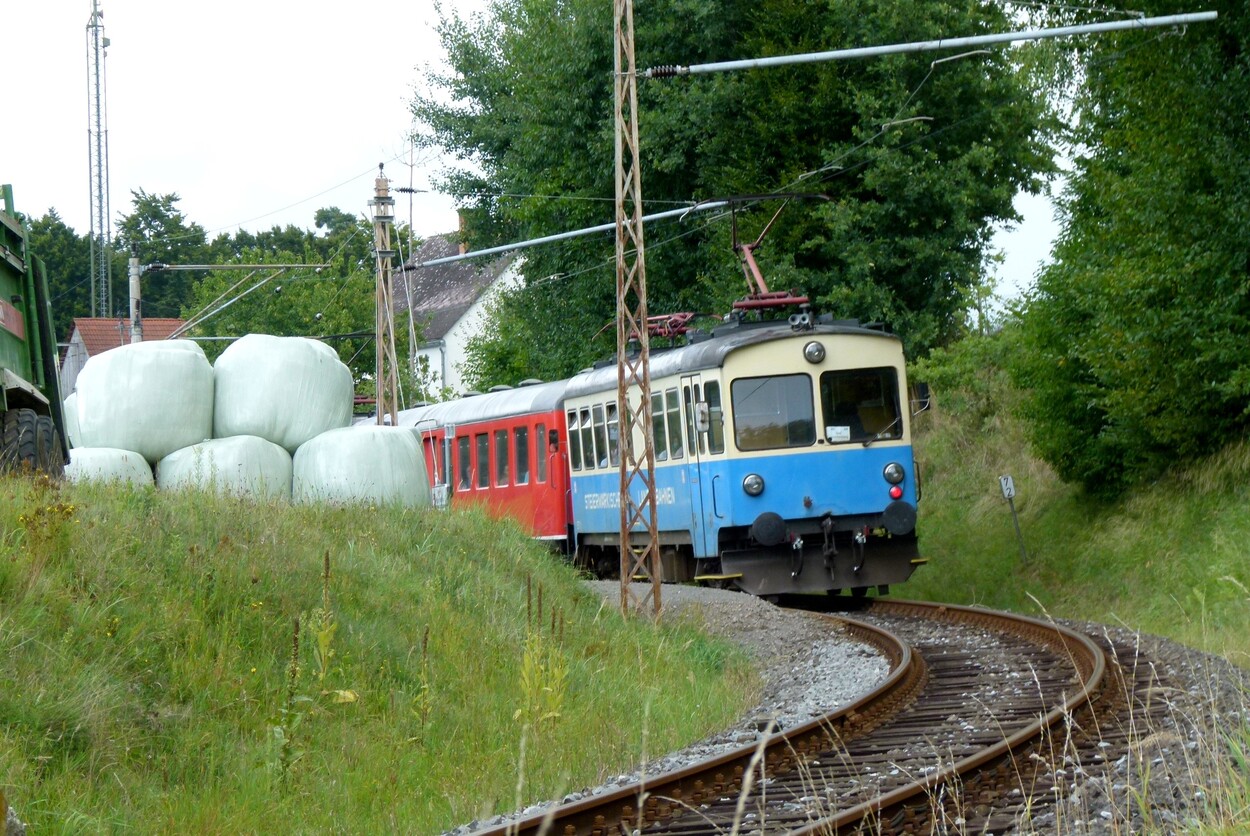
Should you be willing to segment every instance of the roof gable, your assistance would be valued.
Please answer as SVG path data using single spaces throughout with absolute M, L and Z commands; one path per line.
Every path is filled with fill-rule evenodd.
M 517 258 L 514 253 L 500 256 L 492 260 L 468 260 L 429 266 L 409 267 L 395 277 L 394 286 L 395 307 L 397 312 L 411 310 L 418 322 L 424 321 L 423 334 L 425 340 L 440 340 L 472 306 L 490 286 L 500 279 Z M 412 264 L 418 264 L 459 254 L 459 242 L 455 233 L 428 237 L 415 252 Z M 410 308 L 408 293 L 410 287 L 412 303 Z

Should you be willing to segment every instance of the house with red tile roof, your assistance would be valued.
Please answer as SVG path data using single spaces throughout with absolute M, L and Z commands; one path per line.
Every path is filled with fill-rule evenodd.
M 111 349 L 131 343 L 131 328 L 129 319 L 113 317 L 74 318 L 69 343 L 62 362 L 60 378 L 63 399 L 75 390 L 76 378 L 88 359 Z M 166 340 L 175 330 L 184 324 L 184 320 L 176 318 L 145 318 L 142 323 L 143 341 Z

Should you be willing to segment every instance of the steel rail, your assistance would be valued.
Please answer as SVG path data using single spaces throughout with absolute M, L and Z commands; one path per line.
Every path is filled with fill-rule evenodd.
M 639 832 L 656 825 L 671 826 L 673 831 L 717 829 L 712 817 L 725 820 L 725 800 L 744 796 L 743 789 L 788 775 L 858 739 L 870 739 L 874 730 L 893 721 L 919 700 L 928 686 L 929 668 L 922 656 L 891 631 L 859 621 L 825 615 L 850 637 L 877 648 L 889 661 L 891 672 L 878 688 L 827 715 L 694 766 L 651 777 L 616 790 L 545 810 L 477 833 L 576 836 Z M 1011 636 L 1043 649 L 1071 667 L 1071 688 L 1065 687 L 1045 714 L 1018 727 L 1007 728 L 997 742 L 918 779 L 850 807 L 795 822 L 785 832 L 830 834 L 866 830 L 873 832 L 907 831 L 910 825 L 930 812 L 935 799 L 948 789 L 956 796 L 975 779 L 968 777 L 997 766 L 1014 769 L 1023 751 L 1082 707 L 1095 701 L 1109 676 L 1105 653 L 1088 637 L 1058 625 L 1027 617 L 969 607 L 906 601 L 877 601 L 868 612 L 886 617 L 911 617 L 930 622 L 968 625 Z M 719 810 L 699 808 L 719 804 Z
M 932 613 L 941 613 L 945 620 L 991 625 L 1016 624 L 1022 627 L 1018 632 L 1048 646 L 1072 662 L 1080 677 L 1079 687 L 1045 716 L 1011 734 L 998 743 L 911 784 L 886 793 L 870 801 L 839 812 L 792 832 L 797 834 L 835 834 L 862 829 L 868 820 L 897 822 L 906 816 L 906 807 L 920 805 L 928 809 L 931 800 L 945 787 L 957 785 L 969 775 L 990 765 L 1011 760 L 1013 756 L 1037 741 L 1048 731 L 1062 725 L 1078 709 L 1093 702 L 1102 688 L 1108 672 L 1105 654 L 1090 638 L 1068 628 L 1025 616 L 1011 615 L 969 607 L 892 600 L 874 603 L 873 610 L 890 614 L 904 614 L 932 618 Z
M 768 772 L 788 771 L 808 755 L 829 749 L 839 741 L 864 734 L 912 702 L 924 686 L 927 666 L 908 644 L 884 628 L 821 614 L 849 637 L 876 649 L 889 661 L 890 673 L 876 689 L 826 715 L 691 767 L 670 771 L 612 791 L 560 806 L 554 806 L 544 812 L 474 833 L 483 835 L 534 836 L 541 834 L 589 834 L 618 832 L 622 824 L 628 831 L 687 812 L 697 816 L 696 808 L 706 800 L 739 792 L 745 775 L 762 759 Z

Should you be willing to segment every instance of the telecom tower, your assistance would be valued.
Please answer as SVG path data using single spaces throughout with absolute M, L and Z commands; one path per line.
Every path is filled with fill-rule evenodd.
M 104 35 L 103 16 L 98 0 L 92 0 L 92 11 L 87 27 L 89 171 L 91 197 L 90 210 L 92 317 L 113 315 L 111 292 L 111 228 L 109 198 L 105 68 L 106 50 L 110 42 Z

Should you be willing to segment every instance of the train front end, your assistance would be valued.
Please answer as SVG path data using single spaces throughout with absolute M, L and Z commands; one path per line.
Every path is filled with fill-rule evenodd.
M 790 593 L 839 592 L 861 595 L 907 580 L 920 563 L 916 533 L 919 482 L 911 442 L 911 416 L 902 346 L 894 335 L 856 326 L 822 325 L 744 346 L 726 355 L 720 373 L 723 394 L 720 414 L 708 418 L 721 423 L 727 455 L 710 465 L 704 486 L 704 529 L 720 561 L 715 570 L 747 591 L 762 596 Z

